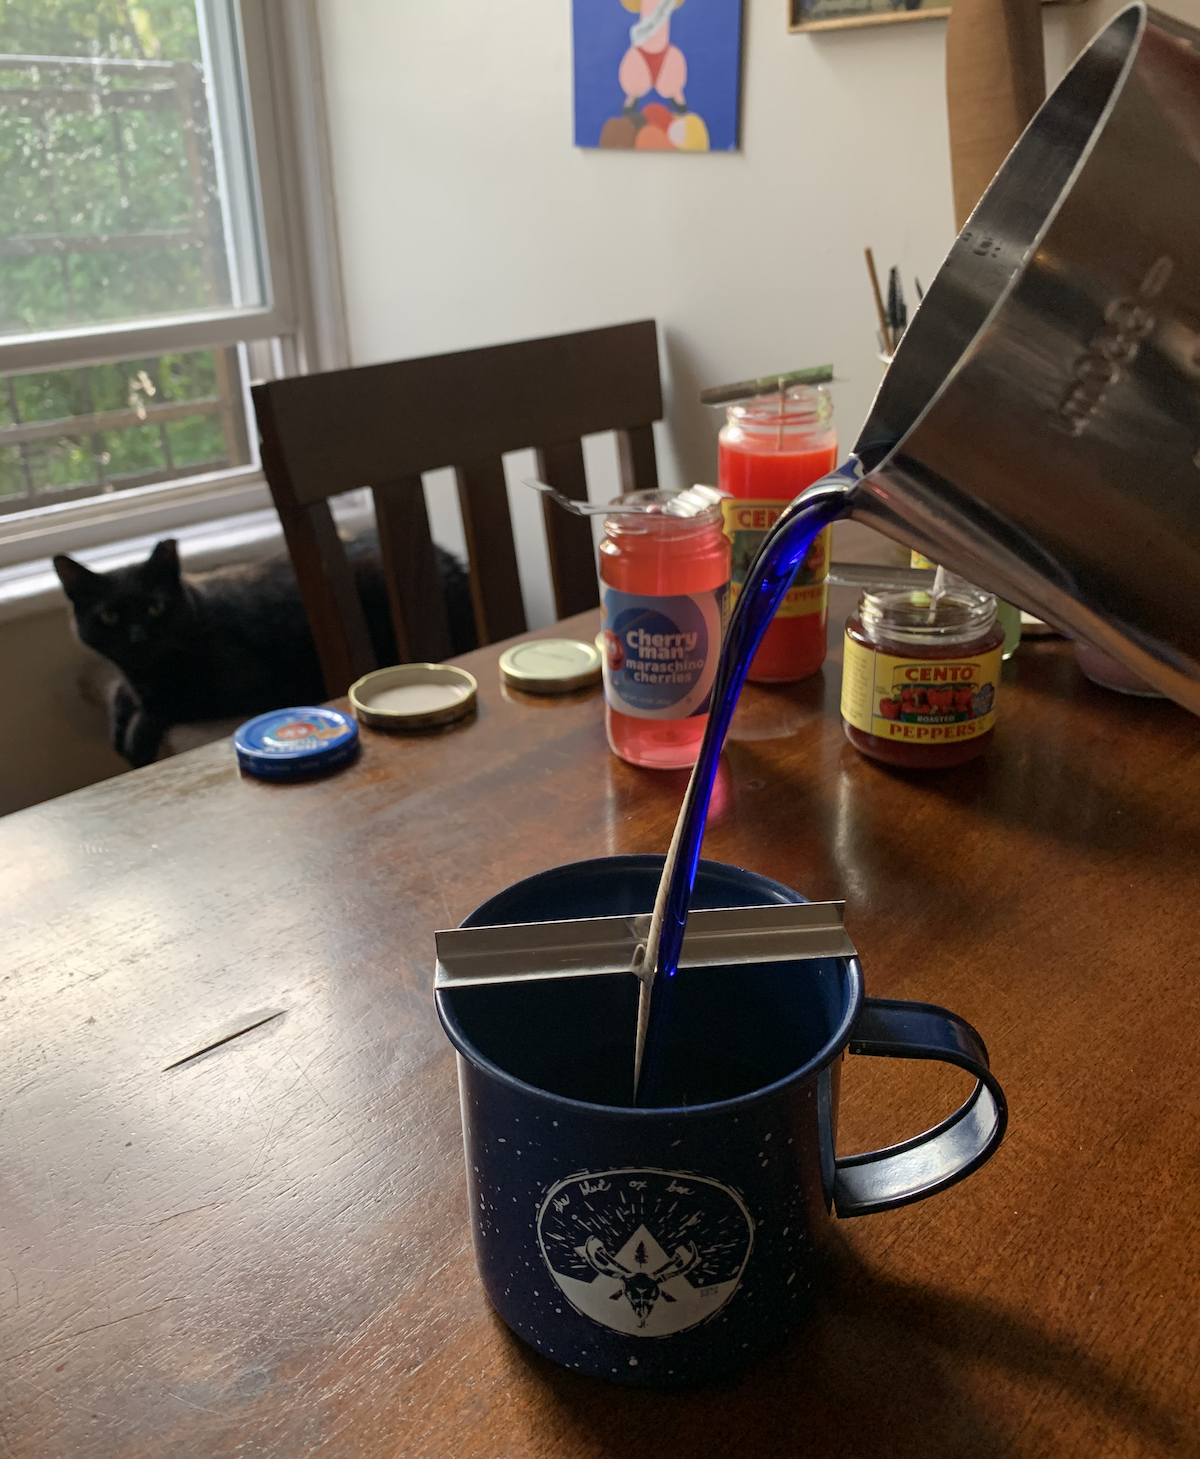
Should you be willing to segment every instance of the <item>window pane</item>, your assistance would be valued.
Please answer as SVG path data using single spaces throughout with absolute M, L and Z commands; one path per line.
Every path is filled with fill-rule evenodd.
M 63 329 L 264 302 L 247 138 L 243 135 L 241 79 L 235 61 L 211 62 L 235 54 L 229 8 L 161 0 L 9 0 L 0 6 L 0 336 Z
M 237 349 L 170 354 L 113 364 L 8 377 L 0 381 L 0 514 L 248 463 L 250 458 L 242 402 L 242 372 Z

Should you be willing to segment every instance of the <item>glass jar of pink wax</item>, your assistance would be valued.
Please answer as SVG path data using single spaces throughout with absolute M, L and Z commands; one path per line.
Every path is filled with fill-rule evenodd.
M 834 469 L 837 459 L 837 436 L 832 424 L 833 404 L 827 387 L 800 384 L 777 393 L 740 401 L 727 407 L 727 422 L 719 434 L 719 487 L 731 497 L 724 505 L 726 529 L 733 545 L 732 595 L 735 602 L 763 539 L 790 502 L 813 483 Z M 758 647 L 747 676 L 751 682 L 792 682 L 818 672 L 825 660 L 828 619 L 828 575 L 832 529 L 826 528 L 815 540 Z
M 731 555 L 720 503 L 689 517 L 674 516 L 659 510 L 605 517 L 605 537 L 599 552 L 607 735 L 612 751 L 630 763 L 651 768 L 681 768 L 694 764 L 704 732 L 727 610 Z M 634 492 L 618 500 L 663 508 L 678 492 Z

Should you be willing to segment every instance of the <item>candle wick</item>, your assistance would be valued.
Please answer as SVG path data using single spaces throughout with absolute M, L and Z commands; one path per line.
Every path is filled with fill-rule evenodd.
M 939 564 L 935 574 L 935 578 L 930 595 L 930 607 L 927 621 L 930 626 L 936 623 L 938 606 L 941 598 L 946 588 L 946 574 L 943 566 Z

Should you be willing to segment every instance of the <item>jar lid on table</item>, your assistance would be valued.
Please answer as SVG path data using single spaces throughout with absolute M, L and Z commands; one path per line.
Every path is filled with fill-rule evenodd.
M 339 711 L 324 707 L 296 707 L 263 713 L 241 725 L 233 736 L 233 745 L 239 768 L 259 778 L 283 780 L 303 778 L 345 764 L 357 753 L 359 742 L 358 726 L 351 717 Z
M 564 694 L 599 683 L 602 671 L 601 653 L 594 644 L 568 639 L 538 639 L 515 645 L 504 652 L 499 658 L 499 671 L 503 684 L 526 693 L 548 695 Z
M 435 729 L 465 719 L 475 711 L 478 685 L 473 675 L 453 664 L 409 663 L 372 671 L 355 682 L 349 689 L 350 702 L 358 720 L 374 729 L 411 731 Z

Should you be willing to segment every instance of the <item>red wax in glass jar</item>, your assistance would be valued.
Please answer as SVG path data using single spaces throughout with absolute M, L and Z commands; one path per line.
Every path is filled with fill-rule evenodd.
M 680 768 L 694 764 L 707 721 L 709 694 L 719 655 L 727 605 L 731 547 L 724 532 L 721 507 L 716 505 L 694 517 L 677 517 L 664 512 L 607 517 L 599 553 L 607 733 L 611 750 L 632 764 L 655 768 Z M 619 500 L 665 507 L 678 492 L 635 492 Z
M 870 757 L 903 768 L 947 768 L 980 756 L 991 742 L 1005 633 L 996 615 L 996 599 L 966 585 L 947 590 L 934 605 L 925 592 L 895 591 L 863 594 L 858 610 L 846 622 L 841 707 L 844 731 L 851 744 Z
M 831 425 L 832 405 L 827 387 L 795 386 L 780 394 L 760 397 L 730 406 L 719 440 L 719 487 L 732 498 L 725 506 L 726 529 L 733 545 L 731 589 L 734 601 L 764 534 L 790 501 L 836 466 L 837 438 Z M 760 682 L 790 682 L 817 672 L 825 659 L 827 631 L 827 585 L 831 534 L 828 528 L 816 539 L 757 650 L 747 677 Z

